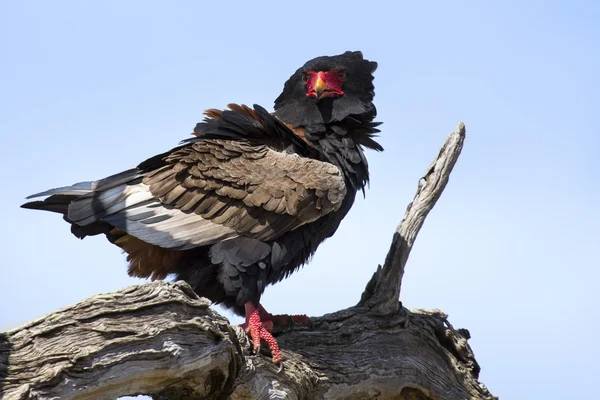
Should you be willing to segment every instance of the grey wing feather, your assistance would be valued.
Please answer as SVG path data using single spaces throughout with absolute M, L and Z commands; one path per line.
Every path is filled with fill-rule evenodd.
M 68 219 L 81 226 L 85 226 L 102 219 L 121 230 L 148 243 L 165 248 L 182 250 L 214 243 L 218 241 L 237 236 L 236 232 L 232 229 L 212 222 L 194 213 L 187 213 L 177 209 L 165 207 L 160 201 L 152 195 L 147 185 L 141 183 L 136 185 L 125 184 L 75 200 L 71 203 L 68 213 Z
M 80 182 L 72 185 L 52 189 L 25 197 L 28 199 L 39 197 L 49 196 L 57 194 L 64 195 L 77 195 L 82 196 L 93 192 L 106 190 L 124 183 L 130 182 L 137 178 L 140 178 L 142 175 L 138 169 L 130 169 L 96 181 L 90 181 Z
M 66 186 L 52 189 L 42 192 L 31 195 L 25 198 L 28 199 L 53 195 L 57 194 L 68 195 L 83 195 L 93 190 L 92 188 L 94 183 L 93 181 L 88 181 L 86 182 L 80 182 L 70 186 Z

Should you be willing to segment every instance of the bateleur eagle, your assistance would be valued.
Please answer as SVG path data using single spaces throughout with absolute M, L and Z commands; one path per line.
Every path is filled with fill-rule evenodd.
M 326 238 L 332 236 L 353 204 L 357 191 L 363 190 L 369 179 L 368 166 L 363 149 L 384 150 L 374 139 L 379 123 L 372 121 L 375 117 L 373 74 L 378 64 L 364 59 L 361 52 L 346 52 L 340 55 L 319 57 L 309 61 L 288 79 L 281 94 L 275 101 L 273 115 L 259 106 L 229 105 L 227 110 L 210 109 L 205 112 L 206 117 L 194 129 L 194 137 L 183 141 L 181 145 L 140 163 L 137 167 L 97 181 L 80 183 L 35 194 L 27 198 L 46 196 L 45 200 L 28 202 L 21 207 L 61 213 L 77 238 L 102 234 L 126 252 L 129 275 L 160 280 L 169 276 L 187 281 L 198 295 L 224 305 L 247 318 L 244 326 L 249 333 L 257 351 L 262 338 L 269 344 L 275 364 L 282 360 L 276 341 L 269 332 L 277 323 L 286 323 L 289 319 L 267 313 L 259 303 L 266 286 L 282 280 L 303 265 Z M 300 322 L 306 322 L 305 316 L 294 316 Z

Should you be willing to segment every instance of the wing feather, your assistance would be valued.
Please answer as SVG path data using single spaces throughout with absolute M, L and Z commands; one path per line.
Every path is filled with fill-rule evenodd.
M 199 215 L 203 218 L 227 227 L 242 235 L 263 240 L 272 240 L 291 230 L 317 219 L 339 208 L 346 192 L 343 176 L 337 167 L 331 164 L 293 154 L 277 151 L 263 145 L 250 146 L 246 141 L 228 142 L 206 139 L 179 150 L 168 157 L 169 165 L 164 168 L 179 172 L 170 174 L 163 171 L 159 174 L 148 175 L 143 181 L 164 206 Z M 223 153 L 226 144 L 229 151 Z
M 273 240 L 289 232 L 339 209 L 346 194 L 345 180 L 338 167 L 318 159 L 314 149 L 281 122 L 258 106 L 253 109 L 245 106 L 230 105 L 230 110 L 208 112 L 206 120 L 195 128 L 196 137 L 170 151 L 146 160 L 135 169 L 98 181 L 42 193 L 56 196 L 64 192 L 75 197 L 68 205 L 67 220 L 83 228 L 104 221 L 115 227 L 123 235 L 122 243 L 135 243 L 135 249 L 141 249 L 140 241 L 169 250 L 182 250 L 213 244 L 240 236 L 263 241 Z M 142 250 L 131 250 L 143 254 Z

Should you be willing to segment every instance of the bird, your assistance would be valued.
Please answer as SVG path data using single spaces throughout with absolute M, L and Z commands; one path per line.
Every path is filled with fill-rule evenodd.
M 59 213 L 71 226 L 71 232 L 78 238 L 102 234 L 126 254 L 129 275 L 142 278 L 184 280 L 200 296 L 222 305 L 246 318 L 242 326 L 252 339 L 254 352 L 258 353 L 262 339 L 269 347 L 273 363 L 283 365 L 281 351 L 271 331 L 278 325 L 310 322 L 307 316 L 272 315 L 259 303 L 265 288 L 286 278 L 307 263 L 322 242 L 333 235 L 351 208 L 359 191 L 363 193 L 370 180 L 365 148 L 383 152 L 383 148 L 375 139 L 379 133 L 373 81 L 377 63 L 365 59 L 361 51 L 347 51 L 342 54 L 316 57 L 308 61 L 286 81 L 271 113 L 259 105 L 229 104 L 225 109 L 209 109 L 204 112 L 204 119 L 195 126 L 192 136 L 170 150 L 147 159 L 133 168 L 99 180 L 78 183 L 31 195 L 26 198 L 45 198 L 25 203 L 20 207 Z

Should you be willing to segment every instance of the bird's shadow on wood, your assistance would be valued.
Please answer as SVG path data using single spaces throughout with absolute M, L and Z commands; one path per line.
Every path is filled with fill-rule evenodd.
M 1 332 L 0 333 L 0 399 L 3 398 L 4 392 L 4 381 L 8 375 L 9 361 L 9 357 L 11 349 L 11 345 L 6 334 Z

